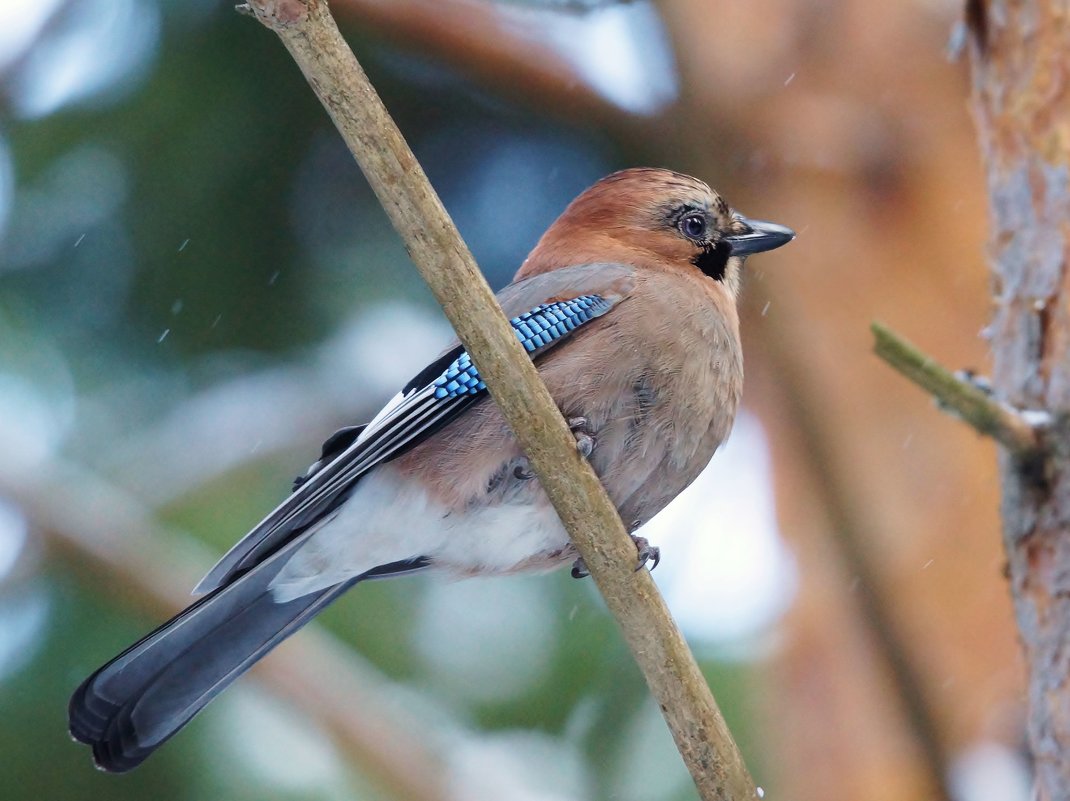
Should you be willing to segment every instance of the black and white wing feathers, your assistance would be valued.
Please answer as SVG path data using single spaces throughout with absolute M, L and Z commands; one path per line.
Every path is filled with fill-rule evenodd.
M 486 387 L 466 351 L 457 345 L 418 374 L 367 426 L 342 429 L 325 442 L 321 457 L 295 484 L 294 492 L 222 557 L 194 590 L 199 594 L 227 584 L 271 555 L 312 524 L 335 512 L 362 475 L 377 465 L 401 455 L 442 428 L 486 394 Z M 533 359 L 563 341 L 572 331 L 609 312 L 631 289 L 631 269 L 620 265 L 585 265 L 538 276 L 505 288 L 498 298 L 508 314 L 520 303 L 531 304 L 531 297 L 539 299 L 510 320 L 517 335 Z M 573 294 L 563 297 L 557 286 L 568 278 L 561 273 L 572 273 Z M 598 276 L 602 291 L 583 292 Z

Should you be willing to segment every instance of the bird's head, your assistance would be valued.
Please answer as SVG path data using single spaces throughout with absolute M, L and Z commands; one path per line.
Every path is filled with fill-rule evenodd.
M 636 168 L 618 172 L 604 178 L 577 197 L 547 231 L 519 270 L 517 279 L 566 266 L 584 263 L 616 261 L 657 269 L 697 270 L 723 285 L 732 297 L 738 296 L 742 266 L 746 256 L 779 247 L 793 240 L 795 233 L 784 226 L 747 218 L 731 209 L 722 197 L 699 179 L 663 169 Z

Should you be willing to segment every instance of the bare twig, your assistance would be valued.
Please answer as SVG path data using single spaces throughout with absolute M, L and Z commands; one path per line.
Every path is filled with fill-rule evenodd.
M 973 384 L 958 377 L 881 323 L 872 322 L 871 330 L 875 338 L 875 353 L 892 367 L 933 396 L 941 406 L 983 434 L 991 436 L 1020 458 L 1034 456 L 1038 449 L 1037 433 L 1033 425 L 1017 412 L 998 401 Z
M 170 615 L 190 602 L 189 590 L 211 562 L 209 555 L 186 537 L 162 530 L 151 512 L 127 494 L 80 468 L 57 462 L 28 471 L 6 459 L 0 465 L 0 496 L 12 500 L 47 538 L 49 550 L 84 575 L 88 573 L 128 603 L 154 614 Z M 252 675 L 275 696 L 291 701 L 326 730 L 360 770 L 393 798 L 415 801 L 449 801 L 442 763 L 420 733 L 420 725 L 384 701 L 386 681 L 324 631 L 308 628 L 254 668 Z
M 635 549 L 608 497 L 590 466 L 578 455 L 571 432 L 505 318 L 492 293 L 421 168 L 334 23 L 323 0 L 255 0 L 249 4 L 258 18 L 280 37 L 331 116 L 403 240 L 413 260 L 443 308 L 520 443 L 618 623 L 658 703 L 703 799 L 733 800 L 756 798 L 756 788 L 699 668 L 648 573 L 634 571 Z

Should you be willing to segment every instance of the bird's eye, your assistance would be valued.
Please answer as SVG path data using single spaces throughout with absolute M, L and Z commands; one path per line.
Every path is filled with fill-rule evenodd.
M 694 213 L 685 216 L 679 221 L 678 226 L 682 234 L 690 239 L 698 241 L 705 239 L 707 232 L 707 221 L 705 215 Z

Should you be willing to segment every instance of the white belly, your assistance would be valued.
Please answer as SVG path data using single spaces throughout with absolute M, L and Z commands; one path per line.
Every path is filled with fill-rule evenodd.
M 423 556 L 432 558 L 435 567 L 461 575 L 507 573 L 547 559 L 547 555 L 570 548 L 566 533 L 549 503 L 515 502 L 450 511 L 434 500 L 412 480 L 402 478 L 390 465 L 382 466 L 360 480 L 352 495 L 333 516 L 323 521 L 271 584 L 277 601 L 285 602 L 361 574 L 380 565 Z

